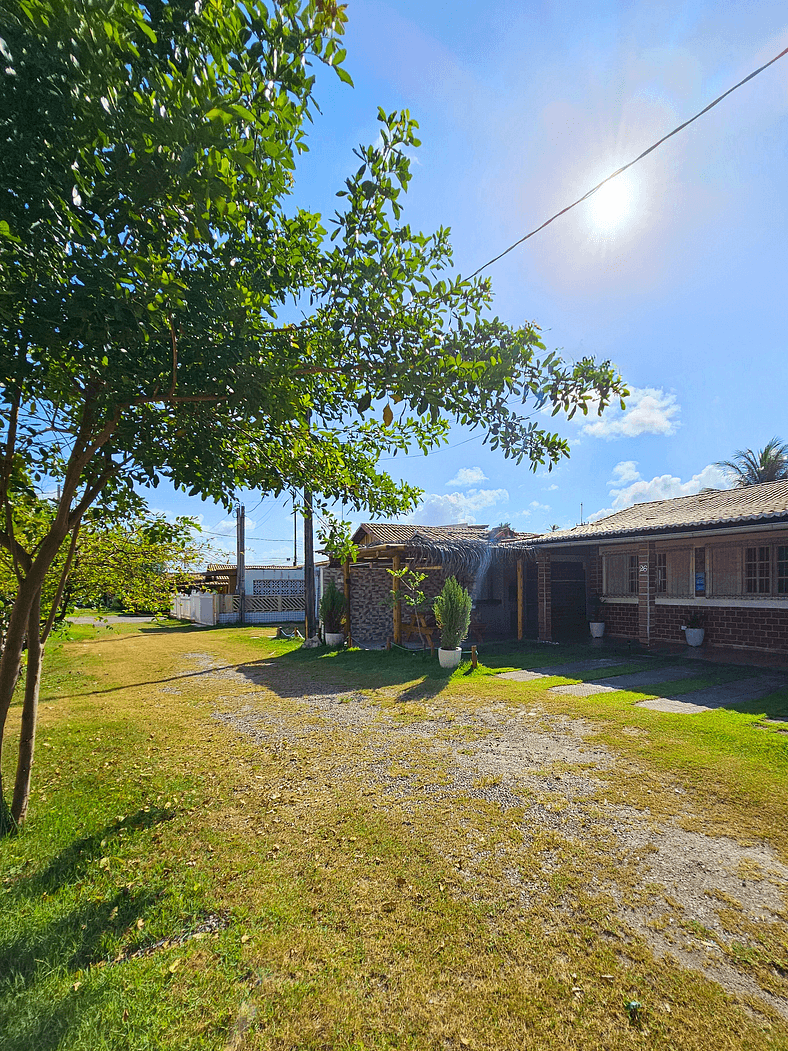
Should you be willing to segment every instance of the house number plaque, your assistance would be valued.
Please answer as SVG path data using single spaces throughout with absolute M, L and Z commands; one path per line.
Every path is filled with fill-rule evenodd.
M 649 566 L 648 563 L 639 563 L 639 570 L 640 574 L 647 574 L 649 570 Z

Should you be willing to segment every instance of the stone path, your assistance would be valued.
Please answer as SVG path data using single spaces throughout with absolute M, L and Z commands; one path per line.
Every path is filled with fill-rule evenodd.
M 575 662 L 529 670 L 520 670 L 502 673 L 498 678 L 522 682 L 534 681 L 549 677 L 573 678 L 586 672 L 628 664 L 637 663 L 643 670 L 617 675 L 602 675 L 592 680 L 550 687 L 550 693 L 577 696 L 588 696 L 619 691 L 650 692 L 649 687 L 658 685 L 663 687 L 659 695 L 635 703 L 637 707 L 678 714 L 694 714 L 722 707 L 735 707 L 740 704 L 749 704 L 779 689 L 788 687 L 788 672 L 761 672 L 726 683 L 672 695 L 667 684 L 687 679 L 702 677 L 709 673 L 707 669 L 682 663 L 654 668 L 642 661 L 634 662 L 621 659 L 595 659 Z

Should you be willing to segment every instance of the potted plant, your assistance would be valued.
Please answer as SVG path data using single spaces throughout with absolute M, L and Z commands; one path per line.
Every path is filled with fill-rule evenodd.
M 687 619 L 684 629 L 686 640 L 689 646 L 697 647 L 701 645 L 704 639 L 705 632 L 704 623 L 704 617 L 702 611 L 694 611 Z
M 341 646 L 344 642 L 344 634 L 342 630 L 342 621 L 345 611 L 345 598 L 332 578 L 325 588 L 320 601 L 320 612 L 324 631 L 325 641 L 328 646 Z
M 470 624 L 472 599 L 468 591 L 458 583 L 454 577 L 450 577 L 446 581 L 441 592 L 435 599 L 433 607 L 436 621 L 441 630 L 441 645 L 439 649 L 439 661 L 442 668 L 456 668 L 460 663 L 462 651 L 459 644 L 467 636 Z
M 604 601 L 599 594 L 594 594 L 589 597 L 587 609 L 587 615 L 592 638 L 603 638 L 605 627 L 605 618 Z

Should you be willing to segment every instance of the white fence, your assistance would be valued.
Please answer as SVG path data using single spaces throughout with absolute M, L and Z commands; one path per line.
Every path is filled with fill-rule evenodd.
M 305 620 L 305 608 L 303 587 L 300 595 L 272 594 L 262 596 L 244 595 L 245 609 L 245 623 L 250 624 L 287 622 L 294 621 L 298 622 Z M 218 623 L 223 624 L 237 623 L 240 618 L 240 597 L 236 595 L 222 595 L 217 597 L 220 601 L 218 616 Z
M 201 592 L 193 592 L 189 595 L 175 594 L 171 611 L 173 618 L 187 620 L 200 625 L 232 624 L 240 621 L 240 597 L 236 595 L 223 595 Z M 301 595 L 275 594 L 260 596 L 245 595 L 245 623 L 252 624 L 290 622 L 303 622 L 305 615 L 303 588 Z
M 174 596 L 171 612 L 174 618 L 188 620 L 199 625 L 213 625 L 217 623 L 217 618 L 220 596 L 216 594 L 207 592 L 193 592 L 188 595 L 180 594 Z

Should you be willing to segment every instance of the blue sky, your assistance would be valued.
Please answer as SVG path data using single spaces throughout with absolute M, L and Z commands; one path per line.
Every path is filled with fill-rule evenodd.
M 788 56 L 620 178 L 608 201 L 586 202 L 491 268 L 497 312 L 507 322 L 537 321 L 548 345 L 572 359 L 589 354 L 615 362 L 633 391 L 627 410 L 571 422 L 556 418 L 554 427 L 571 440 L 572 458 L 550 474 L 514 466 L 458 427 L 440 452 L 387 462 L 391 473 L 425 489 L 424 502 L 412 519 L 425 523 L 510 521 L 515 529 L 535 531 L 574 524 L 604 511 L 726 484 L 713 464 L 744 447 L 761 447 L 775 434 L 788 439 L 786 404 L 788 112 Z M 422 141 L 402 219 L 425 231 L 450 226 L 458 269 L 468 274 L 788 45 L 788 17 L 783 3 L 556 3 L 349 0 L 346 65 L 356 84 L 352 90 L 324 72 L 318 76 L 317 97 L 323 113 L 309 131 L 310 152 L 300 164 L 294 203 L 330 214 L 353 159 L 352 146 L 376 139 L 376 109 L 408 108 L 420 124 Z M 288 503 L 248 492 L 247 559 L 265 563 L 292 557 L 293 518 Z M 224 511 L 162 486 L 152 496 L 152 503 L 168 512 L 198 515 L 218 546 L 233 551 L 233 526 Z

